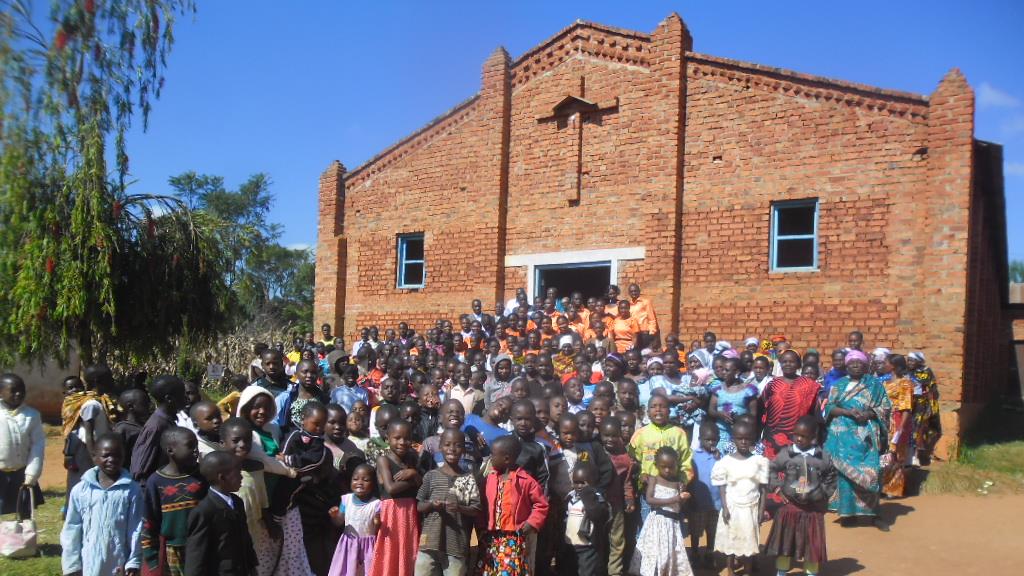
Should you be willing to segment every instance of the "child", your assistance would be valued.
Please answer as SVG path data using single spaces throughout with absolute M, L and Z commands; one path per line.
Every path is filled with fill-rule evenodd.
M 804 416 L 796 424 L 793 431 L 793 444 L 781 450 L 769 467 L 774 486 L 780 489 L 787 502 L 776 512 L 767 544 L 767 553 L 777 556 L 776 567 L 779 576 L 783 575 L 790 569 L 792 559 L 802 560 L 805 573 L 809 576 L 814 576 L 827 559 L 826 554 L 824 516 L 831 496 L 835 489 L 836 473 L 830 455 L 814 445 L 818 430 L 818 422 L 813 416 Z
M 348 413 L 345 423 L 347 434 L 347 439 L 358 449 L 364 453 L 364 458 L 370 438 L 368 431 L 368 425 L 367 418 L 364 412 L 355 410 L 360 405 L 357 402 L 352 413 Z
M 457 363 L 453 369 L 452 385 L 448 388 L 447 395 L 448 400 L 458 400 L 463 406 L 465 415 L 479 414 L 483 407 L 484 394 L 480 386 L 486 377 L 482 374 L 472 373 L 469 364 Z M 479 383 L 474 387 L 473 380 Z
M 501 426 L 508 421 L 512 403 L 510 398 L 505 397 L 498 400 L 487 409 L 482 417 L 472 414 L 467 415 L 462 430 L 470 435 L 483 439 L 480 447 L 483 456 L 487 456 L 491 453 L 488 448 L 497 438 L 507 435 L 508 431 Z
M 612 464 L 614 472 L 607 496 L 611 511 L 609 526 L 608 568 L 607 573 L 612 576 L 623 575 L 628 564 L 627 558 L 632 551 L 631 546 L 635 541 L 633 530 L 626 529 L 631 522 L 627 520 L 637 512 L 634 485 L 636 468 L 633 459 L 628 455 L 622 435 L 621 423 L 616 417 L 609 417 L 602 422 L 600 429 L 602 444 Z
M 478 470 L 483 460 L 478 447 L 479 433 L 474 429 L 470 429 L 464 434 L 465 442 L 460 461 L 460 466 L 463 470 L 470 471 Z M 440 412 L 440 420 L 442 428 L 442 432 L 448 430 L 462 430 L 465 422 L 465 416 L 462 404 L 456 400 L 448 400 L 442 406 Z M 443 444 L 441 435 L 434 435 L 424 440 L 421 458 L 425 461 L 420 464 L 425 469 L 431 469 L 444 465 Z
M 521 441 L 513 436 L 502 436 L 494 441 L 491 447 L 491 470 L 485 480 L 485 502 L 487 513 L 477 515 L 477 531 L 481 535 L 481 554 L 474 573 L 486 576 L 533 574 L 532 560 L 527 541 L 543 527 L 548 514 L 548 504 L 541 487 L 534 478 L 516 465 L 521 453 Z
M 220 449 L 220 429 L 222 425 L 222 417 L 219 407 L 211 401 L 201 400 L 193 405 L 189 413 L 198 441 L 198 449 L 201 456 Z
M 682 508 L 690 495 L 685 491 L 686 477 L 680 474 L 679 452 L 668 446 L 661 446 L 655 452 L 654 463 L 656 474 L 649 477 L 646 489 L 646 498 L 650 511 L 643 523 L 632 560 L 630 572 L 641 576 L 672 575 L 688 575 L 692 574 L 685 547 L 685 539 L 681 528 Z M 665 402 L 665 410 L 667 419 L 667 402 Z
M 342 490 L 350 485 L 352 474 L 356 466 L 365 463 L 365 453 L 359 448 L 346 436 L 347 416 L 344 408 L 337 404 L 331 403 L 326 406 L 327 414 L 325 433 L 325 446 L 330 450 L 333 467 L 337 473 L 336 478 L 333 482 Z
M 147 421 L 151 412 L 150 396 L 143 390 L 137 389 L 130 389 L 123 392 L 117 399 L 124 417 L 113 426 L 113 431 L 121 436 L 124 442 L 126 458 L 124 466 L 130 469 L 131 462 L 130 457 L 142 429 L 143 423 Z
M 570 378 L 563 384 L 563 391 L 567 404 L 567 411 L 572 414 L 576 414 L 585 410 L 584 399 L 584 386 L 578 378 Z
M 209 484 L 209 492 L 188 517 L 185 573 L 190 576 L 237 575 L 248 575 L 256 572 L 257 558 L 247 527 L 247 519 L 242 500 L 233 493 L 239 490 L 242 482 L 241 463 L 234 455 L 221 451 L 205 455 L 199 470 Z
M 381 524 L 380 513 L 380 500 L 375 497 L 376 485 L 374 468 L 367 464 L 360 464 L 353 472 L 351 482 L 351 492 L 341 497 L 340 506 L 332 508 L 329 513 L 335 526 L 345 527 L 336 548 L 329 571 L 329 576 L 363 576 L 371 571 L 377 534 Z
M 185 386 L 181 379 L 173 375 L 162 375 L 155 378 L 151 391 L 157 403 L 157 408 L 144 425 L 135 444 L 131 458 L 131 473 L 133 478 L 144 486 L 146 479 L 166 462 L 166 455 L 160 448 L 160 439 L 163 431 L 174 426 L 176 412 L 185 404 Z
M 93 453 L 95 449 L 95 440 L 111 429 L 111 423 L 117 420 L 118 407 L 107 395 L 114 383 L 109 367 L 102 365 L 92 365 L 85 369 L 83 391 L 66 394 L 63 400 L 61 412 L 63 437 L 65 441 L 64 451 L 65 467 L 67 471 L 66 493 L 69 497 L 71 490 L 80 480 L 83 473 L 93 465 Z M 75 382 L 81 382 L 77 377 L 71 376 L 64 380 L 65 392 L 69 391 Z
M 456 427 L 449 427 L 440 436 L 440 450 L 444 460 L 440 467 L 427 472 L 417 493 L 417 511 L 423 516 L 415 572 L 417 576 L 439 576 L 443 574 L 466 574 L 469 553 L 469 535 L 473 519 L 482 509 L 478 485 L 472 469 L 463 468 L 461 462 L 466 441 L 465 434 Z M 461 403 L 452 401 L 453 408 L 461 411 Z
M 178 411 L 175 416 L 175 425 L 186 428 L 194 431 L 192 427 L 193 425 L 190 415 L 190 411 L 193 405 L 202 400 L 202 396 L 199 387 L 197 383 L 189 380 L 183 382 L 184 386 L 184 403 L 180 406 Z
M 711 484 L 711 472 L 714 466 L 721 458 L 721 454 L 718 450 L 719 434 L 717 426 L 708 419 L 699 426 L 699 444 L 692 456 L 693 478 L 690 487 L 692 497 L 688 519 L 693 556 L 697 564 L 709 568 L 714 568 L 714 559 L 715 539 L 721 502 L 719 490 Z M 701 553 L 699 543 L 702 534 L 706 534 L 706 549 Z
M 411 446 L 412 425 L 406 420 L 391 420 L 387 429 L 388 450 L 377 458 L 377 477 L 381 490 L 381 525 L 379 533 L 380 544 L 375 551 L 375 559 L 371 567 L 370 576 L 409 576 L 413 574 L 419 539 L 419 521 L 416 504 L 416 495 L 422 483 L 422 475 L 418 467 L 417 456 Z
M 578 576 L 603 576 L 607 574 L 607 564 L 605 557 L 607 544 L 606 527 L 609 517 L 609 506 L 602 494 L 595 488 L 596 474 L 592 465 L 588 463 L 581 463 L 572 470 L 572 482 L 573 490 L 567 495 L 565 528 L 558 565 L 560 574 L 578 574 Z
M 223 450 L 235 456 L 241 463 L 242 484 L 236 494 L 242 500 L 245 511 L 249 534 L 252 539 L 258 562 L 256 575 L 261 576 L 269 576 L 276 568 L 281 549 L 281 543 L 270 536 L 267 526 L 272 525 L 276 529 L 277 525 L 272 523 L 262 463 L 256 460 L 250 459 L 254 436 L 252 426 L 247 419 L 235 417 L 225 421 L 221 427 L 221 441 Z
M 217 402 L 217 407 L 221 410 L 223 419 L 231 418 L 235 414 L 241 393 L 249 384 L 249 380 L 243 374 L 235 374 L 229 380 L 229 387 L 233 390 Z M 294 362 L 298 362 L 297 358 Z
M 387 435 L 387 429 L 391 422 L 399 420 L 400 416 L 399 407 L 391 405 L 383 405 L 374 413 L 376 417 L 377 436 L 371 437 L 364 452 L 366 455 L 368 463 L 375 467 L 378 458 L 387 452 L 388 448 Z
M 518 400 L 512 407 L 510 418 L 513 428 L 513 433 L 522 443 L 517 465 L 528 473 L 541 485 L 542 489 L 546 492 L 549 475 L 548 464 L 548 452 L 544 446 L 535 440 L 536 420 L 536 411 L 532 402 L 528 400 Z
M 640 464 L 640 486 L 646 490 L 648 480 L 658 476 L 658 471 L 655 456 L 661 447 L 672 447 L 676 454 L 676 462 L 679 468 L 680 482 L 686 483 L 691 476 L 691 454 L 686 433 L 680 428 L 669 423 L 669 401 L 665 396 L 654 395 L 648 403 L 648 416 L 651 423 L 636 431 L 629 443 L 627 451 Z M 641 499 L 641 520 L 645 522 L 650 509 L 645 499 Z
M 423 385 L 419 389 L 417 398 L 420 408 L 420 415 L 419 426 L 414 432 L 414 438 L 417 438 L 421 442 L 427 438 L 438 434 L 439 424 L 439 416 L 440 398 L 437 387 L 432 384 L 428 383 Z
M 752 449 L 756 439 L 755 427 L 747 421 L 740 421 L 733 428 L 733 442 L 736 450 L 714 464 L 711 475 L 712 485 L 718 487 L 722 505 L 716 532 L 716 550 L 726 555 L 729 575 L 734 576 L 736 569 L 736 557 L 742 558 L 746 574 L 751 574 L 753 569 L 753 557 L 759 553 L 759 524 L 763 513 L 765 486 L 768 482 L 769 462 L 765 457 L 752 454 Z
M 195 508 L 206 494 L 207 487 L 204 481 L 196 476 L 198 465 L 198 452 L 196 435 L 189 430 L 181 427 L 171 427 L 161 434 L 161 448 L 165 452 L 168 462 L 154 473 L 147 481 L 144 496 L 144 517 L 141 541 L 143 559 L 151 573 L 158 573 L 170 576 L 180 576 L 185 566 L 185 554 L 189 513 Z M 219 410 L 211 403 L 214 412 L 219 418 Z
M 60 538 L 62 550 L 61 566 L 63 574 L 81 574 L 89 576 L 108 575 L 118 573 L 137 574 L 141 566 L 141 544 L 143 497 L 141 488 L 122 467 L 124 450 L 121 437 L 111 432 L 98 437 L 94 444 L 94 467 L 84 472 L 79 483 L 72 488 L 69 498 L 67 514 Z
M 353 405 L 356 401 L 362 401 L 369 404 L 369 393 L 367 389 L 357 383 L 358 377 L 358 368 L 351 364 L 342 366 L 342 370 L 336 380 L 340 381 L 340 385 L 336 386 L 330 393 L 331 402 L 342 406 L 347 412 L 351 412 Z
M 18 511 L 21 517 L 28 518 L 32 512 L 26 509 L 25 502 L 19 502 L 19 493 L 24 486 L 34 492 L 36 507 L 42 503 L 42 494 L 38 486 L 38 480 L 43 468 L 45 444 L 45 437 L 39 412 L 23 404 L 26 392 L 25 384 L 21 377 L 12 373 L 0 374 L 0 514 L 9 514 Z

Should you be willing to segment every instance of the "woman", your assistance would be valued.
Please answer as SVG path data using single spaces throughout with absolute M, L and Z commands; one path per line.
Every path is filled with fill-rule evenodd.
M 918 350 L 908 354 L 907 359 L 909 374 L 914 384 L 913 409 L 914 428 L 912 457 L 915 465 L 929 463 L 935 444 L 941 436 L 941 424 L 939 414 L 939 395 L 935 376 L 931 369 L 927 366 L 924 354 Z
M 849 350 L 844 359 L 847 375 L 834 383 L 829 396 L 825 417 L 828 427 L 828 436 L 824 448 L 831 455 L 838 473 L 838 485 L 829 507 L 840 515 L 843 526 L 852 526 L 857 516 L 875 517 L 875 527 L 888 532 L 888 525 L 877 517 L 880 485 L 880 453 L 884 442 L 888 441 L 887 427 L 891 405 L 886 391 L 873 376 L 867 375 L 868 357 L 860 350 Z
M 612 321 L 610 327 L 610 335 L 614 340 L 617 351 L 622 352 L 635 348 L 639 349 L 639 340 L 641 333 L 640 325 L 636 318 L 631 315 L 629 302 L 625 300 L 619 300 L 617 308 L 618 312 Z
M 913 426 L 912 410 L 913 396 L 913 383 L 907 375 L 907 364 L 903 355 L 893 354 L 886 359 L 879 371 L 893 375 L 884 385 L 892 406 L 889 424 L 889 448 L 887 453 L 881 457 L 883 468 L 883 485 L 882 492 L 889 497 L 897 498 L 904 496 L 905 482 L 904 466 L 910 465 L 910 449 Z
M 791 436 L 797 422 L 801 417 L 815 413 L 818 392 L 820 387 L 815 380 L 799 374 L 802 359 L 794 350 L 787 350 L 778 358 L 782 371 L 782 375 L 773 379 L 765 388 L 762 396 L 765 412 L 765 429 L 763 437 L 765 444 L 765 456 L 772 460 L 784 448 L 792 443 Z

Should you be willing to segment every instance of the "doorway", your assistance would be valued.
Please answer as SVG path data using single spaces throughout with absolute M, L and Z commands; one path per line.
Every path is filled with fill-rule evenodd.
M 534 283 L 535 291 L 533 297 L 535 302 L 546 294 L 547 288 L 552 286 L 557 287 L 559 298 L 567 296 L 576 291 L 580 292 L 585 300 L 591 296 L 596 297 L 606 295 L 608 285 L 611 283 L 611 261 L 606 261 L 589 262 L 564 264 L 539 265 L 534 268 L 536 276 Z

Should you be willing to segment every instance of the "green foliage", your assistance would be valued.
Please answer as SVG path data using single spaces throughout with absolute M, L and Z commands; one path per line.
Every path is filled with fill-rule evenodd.
M 273 204 L 270 179 L 265 173 L 254 174 L 235 190 L 225 189 L 223 177 L 201 174 L 190 171 L 170 178 L 169 183 L 180 200 L 200 212 L 221 222 L 217 239 L 227 262 L 227 282 L 238 302 L 232 321 L 237 325 L 258 317 L 277 325 L 293 324 L 308 327 L 312 322 L 314 267 L 312 255 L 308 250 L 292 250 L 276 243 L 281 234 L 279 225 L 269 222 L 268 217 Z
M 53 1 L 48 25 L 38 26 L 26 0 L 0 0 L 0 329 L 0 363 L 9 363 L 16 357 L 31 360 L 54 356 L 64 359 L 74 344 L 86 362 L 117 354 L 131 357 L 172 350 L 176 338 L 202 338 L 223 329 L 233 296 L 224 279 L 230 263 L 220 249 L 224 222 L 201 212 L 194 213 L 178 199 L 128 193 L 125 180 L 129 165 L 125 136 L 136 113 L 146 123 L 153 98 L 159 97 L 175 16 L 195 10 L 192 0 Z M 113 178 L 107 164 L 107 146 L 113 144 Z
M 1009 281 L 1015 283 L 1024 283 L 1024 262 L 1017 260 L 1013 260 L 1009 262 Z

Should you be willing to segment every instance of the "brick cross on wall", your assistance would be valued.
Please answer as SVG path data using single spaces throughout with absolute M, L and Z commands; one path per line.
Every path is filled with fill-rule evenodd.
M 601 125 L 603 116 L 618 112 L 619 102 L 618 97 L 603 105 L 586 99 L 586 77 L 580 76 L 579 95 L 567 95 L 553 107 L 552 114 L 545 117 L 538 118 L 538 123 L 554 123 L 557 130 L 572 129 L 576 130 L 576 138 L 572 140 L 575 148 L 575 183 L 566 193 L 566 199 L 571 207 L 580 204 L 583 182 L 583 177 L 586 172 L 584 165 L 583 145 L 584 141 L 584 126 L 588 123 Z

